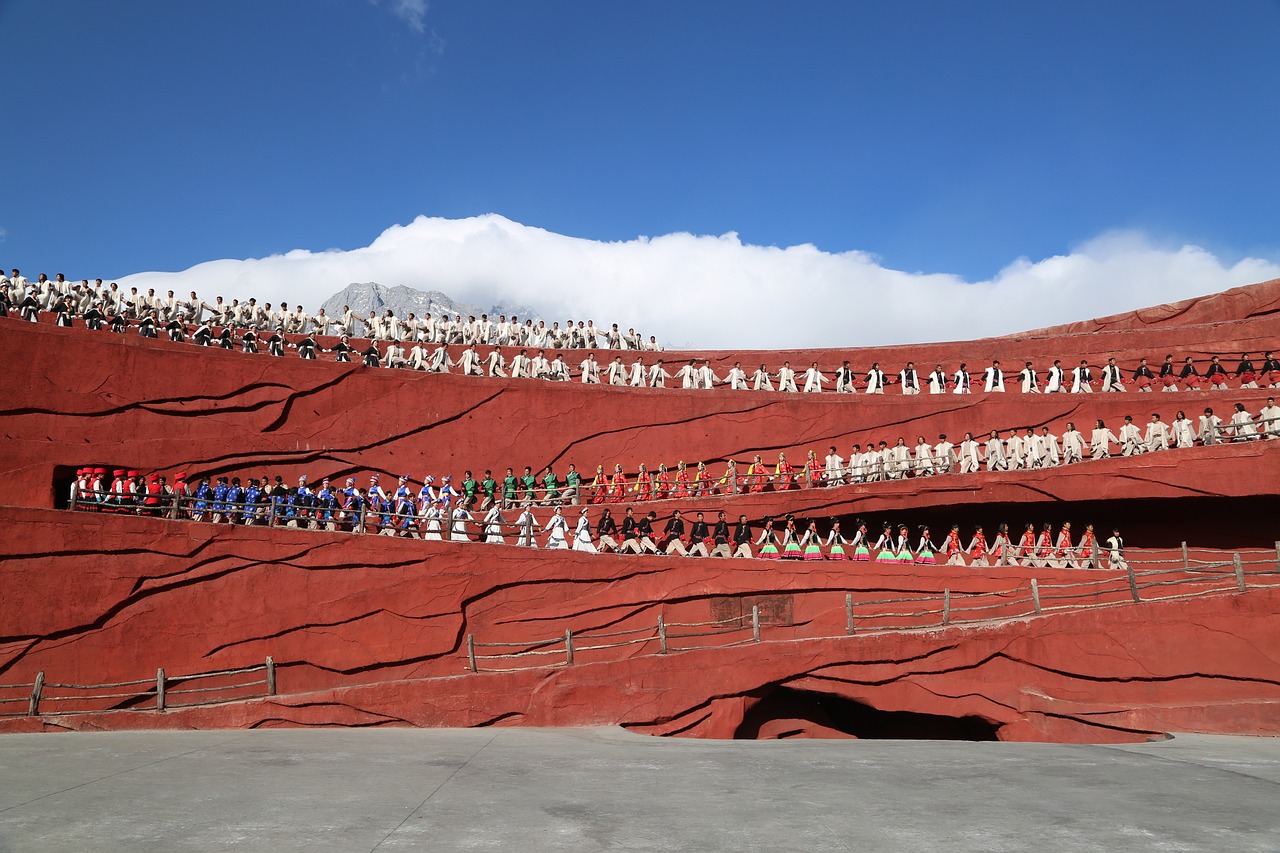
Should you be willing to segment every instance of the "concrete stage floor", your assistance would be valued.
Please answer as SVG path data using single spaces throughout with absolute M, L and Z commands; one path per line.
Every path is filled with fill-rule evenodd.
M 612 728 L 566 729 L 491 728 L 462 730 L 290 730 L 0 735 L 0 851 L 351 851 L 452 850 L 829 851 L 1280 851 L 1280 740 L 1188 735 L 1153 744 L 1107 746 L 905 741 L 705 741 L 649 738 Z

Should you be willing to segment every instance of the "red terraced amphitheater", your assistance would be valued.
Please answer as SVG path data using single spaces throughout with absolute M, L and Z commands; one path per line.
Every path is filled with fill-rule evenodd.
M 779 515 L 945 526 L 1049 521 L 1121 527 L 1133 552 L 1133 570 L 931 566 L 597 555 L 263 527 L 239 527 L 63 509 L 67 484 L 84 464 L 166 471 L 367 477 L 574 463 L 586 473 L 598 464 L 738 459 L 783 451 L 797 464 L 812 450 L 882 439 L 1082 423 L 1214 408 L 1225 417 L 1236 401 L 1256 413 L 1272 391 L 1238 389 L 1171 394 L 851 396 L 624 388 L 435 375 L 258 356 L 10 320 L 0 322 L 4 441 L 0 446 L 3 601 L 0 605 L 0 731 L 296 725 L 623 725 L 640 732 L 710 737 L 917 736 L 1083 741 L 1136 740 L 1171 730 L 1280 735 L 1280 498 L 1280 441 L 1230 443 L 1055 468 L 658 502 L 644 507 L 745 513 L 753 523 Z M 1223 356 L 1224 362 L 1280 346 L 1280 279 L 1174 305 L 1001 338 L 865 350 L 702 353 L 721 374 L 732 362 L 833 366 L 969 365 L 1065 362 Z

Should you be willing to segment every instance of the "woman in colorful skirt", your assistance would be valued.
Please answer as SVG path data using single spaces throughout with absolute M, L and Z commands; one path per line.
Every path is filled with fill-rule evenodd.
M 849 559 L 843 547 L 848 543 L 841 534 L 839 520 L 833 520 L 831 530 L 824 543 L 828 549 L 827 559 L 842 561 Z
M 952 525 L 951 529 L 944 543 L 944 547 L 947 557 L 946 565 L 964 565 L 963 555 L 959 535 L 959 525 Z
M 799 543 L 803 548 L 803 559 L 810 561 L 820 561 L 824 559 L 824 555 L 821 549 L 821 538 L 817 531 L 816 522 L 811 520 L 805 533 Z
M 880 563 L 896 563 L 897 561 L 895 552 L 891 525 L 885 524 L 881 535 L 878 539 L 874 546 L 878 551 L 875 562 Z
M 766 517 L 763 523 L 763 531 L 754 544 L 759 549 L 756 557 L 766 559 L 779 559 L 780 555 L 776 536 L 773 529 L 774 522 L 771 517 Z
M 677 472 L 675 478 L 675 487 L 669 496 L 673 498 L 687 498 L 691 496 L 689 473 L 683 460 L 677 463 Z
M 653 497 L 654 500 L 661 500 L 672 495 L 672 483 L 671 476 L 665 463 L 660 463 L 659 468 L 659 472 L 654 476 Z
M 915 562 L 922 565 L 933 565 L 936 563 L 935 552 L 935 547 L 931 541 L 930 531 L 928 526 L 921 526 L 921 537 L 918 544 Z
M 799 537 L 794 518 L 790 513 L 786 518 L 786 526 L 783 537 L 783 548 L 782 555 L 783 559 L 801 559 L 803 555 L 799 542 Z
M 867 525 L 863 520 L 859 519 L 857 523 L 857 530 L 852 541 L 850 543 L 853 547 L 853 560 L 859 562 L 865 562 L 870 561 L 870 557 L 868 545 L 868 536 Z
M 897 556 L 896 561 L 900 564 L 909 565 L 914 563 L 914 556 L 910 548 L 908 539 L 909 535 L 909 528 L 905 525 L 900 525 L 896 545 Z

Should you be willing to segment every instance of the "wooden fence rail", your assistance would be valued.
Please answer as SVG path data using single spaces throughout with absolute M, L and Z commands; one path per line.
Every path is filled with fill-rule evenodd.
M 1280 587 L 1280 566 L 1274 566 L 1269 559 L 1243 560 L 1237 552 L 1231 561 L 1184 569 L 1180 566 L 1139 571 L 1126 564 L 1123 573 L 1109 578 L 1058 584 L 1043 583 L 1030 577 L 1028 586 L 992 592 L 959 594 L 946 587 L 940 594 L 855 601 L 853 592 L 843 594 L 845 635 L 970 625 L 1136 603 L 1145 603 Z M 566 630 L 562 637 L 515 642 L 480 643 L 470 634 L 466 635 L 467 669 L 471 672 L 504 671 L 551 666 L 572 666 L 583 651 L 655 643 L 657 655 L 679 650 L 672 640 L 711 637 L 751 631 L 751 638 L 687 648 L 724 647 L 763 640 L 759 605 L 753 605 L 749 625 L 737 617 L 703 622 L 673 622 L 658 614 L 656 625 L 592 635 Z M 510 661 L 532 657 L 561 657 L 561 661 L 490 669 L 483 667 L 486 661 Z M 632 640 L 592 645 L 593 640 L 631 634 L 644 635 Z M 488 648 L 510 649 L 496 654 L 479 651 Z M 1267 568 L 1246 571 L 1245 565 Z M 1167 577 L 1174 573 L 1190 577 Z M 979 616 L 983 611 L 999 611 Z
M 263 685 L 263 696 L 277 695 L 276 664 L 269 655 L 261 665 L 177 676 L 166 675 L 164 668 L 158 668 L 155 678 L 96 684 L 57 683 L 46 680 L 46 672 L 40 671 L 32 684 L 0 684 L 0 691 L 30 688 L 30 693 L 17 698 L 0 698 L 0 704 L 23 702 L 27 704 L 26 714 L 0 711 L 0 717 L 29 716 L 50 716 L 99 712 L 107 710 L 152 710 L 163 712 L 171 708 L 195 707 L 250 697 L 239 695 L 219 698 L 215 695 L 204 701 L 173 701 L 173 697 L 225 693 Z M 263 672 L 261 679 L 199 687 L 185 687 L 192 683 L 215 678 L 227 677 Z M 87 703 L 102 702 L 107 700 L 121 700 L 108 707 L 84 707 Z M 72 691 L 67 695 L 50 695 L 50 691 Z M 147 688 L 104 693 L 99 691 L 114 691 L 120 688 L 140 688 Z M 67 707 L 61 703 L 79 703 L 79 707 Z M 50 703 L 59 703 L 52 709 L 46 706 Z

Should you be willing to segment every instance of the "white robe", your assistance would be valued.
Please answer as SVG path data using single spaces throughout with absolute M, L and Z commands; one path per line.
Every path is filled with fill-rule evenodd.
M 1090 383 L 1091 373 L 1087 366 L 1082 368 L 1078 366 L 1072 370 L 1073 377 L 1071 393 L 1092 393 L 1092 387 Z
M 998 368 L 992 367 L 987 367 L 984 372 L 984 392 L 1003 392 L 1005 389 L 1003 371 Z
M 590 522 L 586 515 L 580 515 L 575 530 L 572 550 L 593 553 L 597 553 L 597 549 L 593 543 L 590 527 Z
M 803 393 L 821 393 L 823 383 L 830 381 L 816 368 L 812 367 L 805 371 L 805 379 L 803 389 Z

